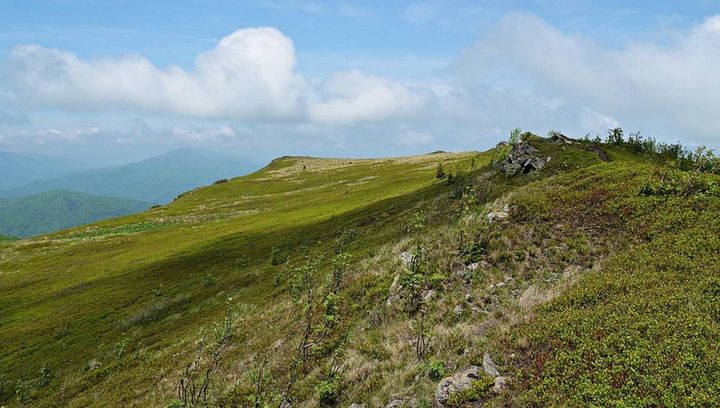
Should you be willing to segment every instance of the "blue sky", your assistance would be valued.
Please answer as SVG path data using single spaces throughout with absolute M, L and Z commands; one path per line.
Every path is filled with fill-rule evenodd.
M 720 127 L 711 108 L 720 92 L 720 75 L 714 64 L 720 61 L 720 2 L 604 1 L 558 0 L 514 1 L 366 1 L 362 2 L 314 1 L 0 1 L 0 150 L 48 152 L 107 164 L 134 160 L 176 147 L 201 146 L 268 158 L 284 154 L 363 156 L 410 154 L 436 150 L 487 149 L 516 125 L 543 134 L 553 127 L 576 136 L 603 131 L 616 124 L 666 140 L 717 146 Z

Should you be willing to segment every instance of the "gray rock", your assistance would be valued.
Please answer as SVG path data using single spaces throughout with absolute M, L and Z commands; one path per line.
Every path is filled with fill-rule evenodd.
M 501 208 L 495 209 L 487 214 L 487 218 L 489 222 L 503 221 L 509 218 L 510 209 L 508 205 L 505 205 Z
M 101 364 L 97 359 L 93 358 L 88 363 L 88 369 L 89 371 L 93 371 L 101 367 Z
M 422 299 L 424 303 L 427 303 L 431 301 L 435 298 L 436 294 L 436 291 L 433 289 L 429 289 L 431 290 L 427 290 L 422 293 Z
M 400 253 L 399 257 L 401 262 L 404 266 L 409 268 L 412 264 L 414 258 L 413 254 L 409 251 L 404 251 Z
M 460 305 L 458 305 L 453 309 L 453 313 L 457 316 L 461 316 L 464 313 L 465 309 Z
M 406 405 L 405 401 L 401 399 L 393 399 L 395 400 L 391 400 L 387 405 L 386 403 L 385 408 L 404 408 Z
M 399 281 L 400 277 L 399 275 L 394 278 L 393 282 L 390 287 L 388 293 L 388 297 L 385 304 L 389 307 L 393 307 L 400 299 L 400 285 Z
M 510 382 L 510 378 L 508 377 L 500 376 L 495 378 L 495 380 L 493 388 L 493 392 L 498 393 L 502 392 L 502 391 L 508 387 Z
M 550 131 L 548 137 L 549 135 L 550 140 L 557 143 L 572 144 L 573 140 L 559 132 L 555 131 Z
M 499 163 L 499 168 L 506 174 L 511 175 L 515 175 L 519 173 L 527 173 L 541 169 L 546 165 L 547 160 L 537 155 L 537 150 L 532 147 L 529 143 L 523 141 L 512 145 L 511 149 L 506 158 Z
M 473 382 L 481 378 L 482 375 L 481 368 L 476 366 L 472 366 L 464 370 L 457 372 L 451 376 L 442 379 L 439 383 L 436 390 L 435 401 L 436 405 L 442 407 L 446 406 L 450 396 L 458 392 L 461 392 L 471 386 Z
M 350 408 L 365 408 L 365 405 L 363 404 L 352 403 L 349 407 Z
M 483 369 L 489 376 L 494 377 L 499 377 L 500 375 L 499 371 L 497 367 L 492 359 L 488 353 L 485 353 L 483 357 Z

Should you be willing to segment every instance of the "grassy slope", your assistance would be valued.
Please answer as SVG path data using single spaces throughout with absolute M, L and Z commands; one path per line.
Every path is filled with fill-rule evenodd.
M 473 395 L 490 406 L 708 406 L 720 398 L 718 291 L 719 197 L 710 195 L 644 197 L 638 193 L 645 183 L 656 180 L 662 168 L 641 157 L 605 146 L 612 161 L 603 163 L 582 145 L 563 146 L 536 139 L 532 143 L 553 161 L 540 172 L 514 177 L 501 176 L 484 167 L 475 172 L 458 199 L 458 186 L 432 182 L 435 164 L 451 158 L 428 155 L 424 164 L 407 161 L 337 161 L 285 158 L 252 175 L 196 191 L 165 208 L 33 240 L 0 244 L 0 320 L 3 326 L 2 365 L 10 380 L 36 378 L 44 361 L 52 370 L 52 382 L 36 391 L 34 405 L 109 406 L 158 406 L 172 398 L 180 368 L 189 361 L 199 329 L 220 317 L 228 297 L 241 306 L 238 334 L 213 385 L 219 406 L 236 406 L 254 391 L 247 374 L 267 360 L 273 389 L 282 388 L 298 338 L 300 309 L 289 299 L 287 266 L 298 265 L 306 247 L 320 254 L 332 254 L 332 242 L 342 230 L 357 229 L 357 239 L 347 248 L 357 259 L 341 290 L 342 320 L 350 334 L 343 346 L 343 370 L 338 385 L 340 407 L 355 401 L 378 407 L 397 397 L 431 400 L 439 375 L 472 364 L 481 364 L 484 352 L 492 354 L 503 373 L 513 376 L 512 388 L 499 395 Z M 397 253 L 417 247 L 424 248 L 421 269 L 437 294 L 423 306 L 432 341 L 428 355 L 418 362 L 411 340 L 419 316 L 385 304 L 390 283 L 404 271 Z M 329 357 L 321 353 L 304 371 L 294 393 L 298 407 L 318 406 L 317 387 L 325 377 Z M 507 203 L 511 209 L 510 221 L 489 223 L 484 214 Z M 267 260 L 273 246 L 291 255 L 287 265 L 271 266 Z M 96 359 L 102 367 L 88 372 L 88 360 Z M 478 261 L 482 267 L 468 273 L 464 265 Z M 491 154 L 476 156 L 478 166 L 486 164 Z M 212 286 L 202 284 L 208 273 L 218 281 Z M 412 229 L 420 218 L 424 227 Z
M 121 216 L 145 210 L 151 206 L 147 203 L 133 200 L 110 197 L 103 197 L 69 191 L 51 191 L 31 196 L 11 199 L 0 199 L 0 232 L 11 236 L 26 237 L 55 231 L 104 219 Z
M 220 311 L 224 293 L 234 293 L 247 304 L 260 304 L 270 301 L 277 293 L 266 265 L 272 247 L 281 247 L 289 251 L 299 244 L 310 244 L 333 235 L 342 225 L 338 218 L 355 223 L 366 216 L 362 209 L 375 205 L 371 213 L 399 211 L 404 200 L 392 198 L 416 193 L 433 184 L 435 167 L 438 161 L 451 162 L 462 160 L 468 165 L 470 154 L 424 156 L 416 159 L 350 161 L 291 158 L 276 160 L 260 172 L 225 183 L 193 191 L 169 205 L 140 214 L 16 243 L 0 252 L 0 293 L 0 320 L 3 326 L 2 367 L 12 380 L 32 378 L 44 363 L 51 366 L 56 379 L 40 395 L 53 395 L 47 402 L 65 400 L 94 385 L 112 387 L 105 390 L 109 401 L 136 397 L 133 392 L 145 394 L 147 377 L 158 373 L 133 358 L 107 360 L 116 342 L 131 337 L 133 350 L 162 350 Z M 103 376 L 112 371 L 110 363 L 123 366 L 130 381 L 127 389 L 113 389 L 117 384 L 103 384 Z M 83 370 L 92 358 L 100 358 L 104 368 L 84 375 Z M 218 281 L 213 287 L 205 288 L 201 280 L 212 273 Z M 126 367 L 133 363 L 142 374 Z M 92 394 L 84 393 L 80 398 L 92 398 Z

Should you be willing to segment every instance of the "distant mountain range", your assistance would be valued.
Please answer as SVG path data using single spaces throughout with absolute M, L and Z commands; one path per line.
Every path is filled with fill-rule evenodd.
M 104 197 L 70 191 L 56 190 L 25 197 L 5 199 L 0 199 L 0 234 L 15 237 L 26 237 L 59 230 L 100 220 L 129 214 L 142 211 L 150 207 L 149 203 L 124 198 Z
M 218 179 L 243 175 L 259 167 L 259 163 L 253 163 L 235 156 L 198 149 L 179 149 L 138 162 L 119 166 L 81 171 L 46 180 L 36 180 L 29 183 L 0 191 L 0 198 L 21 197 L 56 190 L 67 190 L 102 196 L 126 198 L 152 203 L 166 203 L 172 201 L 178 194 L 202 185 L 210 184 Z M 11 176 L 4 178 L 16 179 Z
M 248 174 L 261 164 L 227 154 L 213 152 L 202 149 L 179 149 L 135 163 L 118 166 L 94 169 L 81 162 L 48 155 L 0 152 L 0 234 L 15 237 L 27 237 L 145 210 L 152 205 L 170 202 L 180 193 L 223 179 Z
M 24 185 L 37 180 L 42 180 L 56 178 L 80 171 L 87 170 L 91 168 L 89 164 L 52 155 L 21 153 L 16 153 L 0 151 L 0 190 L 5 190 Z

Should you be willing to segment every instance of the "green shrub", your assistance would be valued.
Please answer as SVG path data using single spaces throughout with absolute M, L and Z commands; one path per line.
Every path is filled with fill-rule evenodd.
M 438 381 L 446 376 L 447 373 L 445 367 L 444 362 L 440 360 L 435 359 L 431 359 L 427 364 L 427 368 L 428 376 L 434 381 Z
M 208 274 L 204 277 L 203 282 L 203 286 L 206 288 L 213 286 L 216 284 L 216 280 L 215 278 L 212 274 Z
M 494 379 L 482 372 L 481 374 L 481 378 L 472 382 L 471 386 L 462 391 L 450 395 L 447 406 L 451 408 L 459 408 L 465 406 L 466 403 L 471 402 L 476 402 L 481 401 L 488 397 L 488 395 L 494 385 Z
M 322 406 L 334 406 L 336 402 L 339 395 L 338 383 L 334 380 L 326 380 L 321 382 L 316 386 L 316 390 L 318 394 L 319 399 Z
M 280 265 L 286 262 L 288 258 L 286 253 L 282 251 L 278 248 L 277 247 L 273 247 L 271 251 L 271 265 Z

